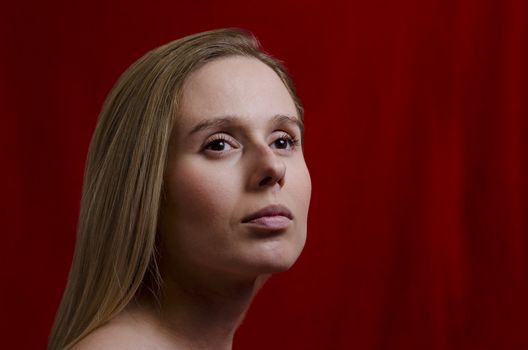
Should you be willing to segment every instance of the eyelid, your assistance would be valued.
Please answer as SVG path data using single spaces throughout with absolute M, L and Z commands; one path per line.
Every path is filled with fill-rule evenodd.
M 202 150 L 206 150 L 206 147 L 211 143 L 215 141 L 220 140 L 224 141 L 230 144 L 233 148 L 237 148 L 241 146 L 240 145 L 238 141 L 226 132 L 218 132 L 206 138 L 201 148 Z
M 278 150 L 285 151 L 293 151 L 297 149 L 301 144 L 301 140 L 298 131 L 289 131 L 282 129 L 276 129 L 271 135 L 272 139 L 269 145 L 272 147 L 275 142 L 280 139 L 286 139 L 290 147 L 285 149 L 281 148 L 277 148 Z M 222 132 L 217 132 L 207 137 L 204 141 L 201 147 L 201 151 L 209 151 L 208 147 L 212 142 L 220 140 L 228 143 L 231 148 L 236 149 L 242 147 L 239 141 L 227 132 L 221 131 Z M 222 151 L 217 151 L 211 150 L 212 153 L 224 153 L 230 150 Z
M 297 149 L 300 145 L 300 138 L 294 133 L 290 133 L 283 130 L 278 130 L 275 132 L 279 133 L 273 140 L 270 145 L 273 145 L 277 140 L 282 139 L 287 139 L 290 144 L 291 142 L 290 149 L 287 149 L 291 151 L 292 151 Z M 285 149 L 278 149 L 281 150 L 287 150 Z
M 297 130 L 287 130 L 279 129 L 275 131 L 278 132 L 282 135 L 297 139 L 300 139 L 300 132 Z
M 292 125 L 289 124 L 276 130 L 276 132 L 281 132 L 289 134 L 292 138 L 295 138 L 300 140 L 302 137 L 302 132 L 296 124 Z

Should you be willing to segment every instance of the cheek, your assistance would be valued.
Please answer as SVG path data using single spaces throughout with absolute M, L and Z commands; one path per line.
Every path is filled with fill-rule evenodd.
M 239 196 L 237 189 L 239 180 L 229 169 L 218 169 L 217 164 L 214 169 L 205 164 L 198 162 L 183 162 L 173 165 L 165 180 L 166 194 L 160 219 L 161 249 L 167 266 L 186 266 L 190 263 L 194 266 L 198 264 L 202 265 L 215 260 L 220 247 L 225 250 L 229 243 L 230 226 L 233 219 L 233 208 Z M 210 257 L 206 262 L 203 257 Z
M 304 214 L 306 217 L 309 206 L 311 195 L 311 180 L 309 172 L 304 160 L 292 168 L 290 174 L 291 191 L 291 195 L 294 199 L 296 204 L 299 208 Z
M 220 218 L 225 216 L 231 205 L 232 198 L 236 198 L 235 190 L 236 186 L 233 176 L 226 176 L 225 172 L 221 171 L 197 164 L 183 162 L 181 165 L 175 167 L 170 177 L 167 178 L 167 200 L 170 206 L 173 210 L 173 214 L 182 222 L 188 222 L 196 224 L 203 224 L 208 225 Z

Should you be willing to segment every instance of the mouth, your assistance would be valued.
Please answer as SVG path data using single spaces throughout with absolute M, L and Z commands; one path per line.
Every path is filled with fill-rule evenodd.
M 245 217 L 242 221 L 243 224 L 248 224 L 257 228 L 269 231 L 274 231 L 283 230 L 287 228 L 290 224 L 293 219 L 293 215 L 290 210 L 286 207 L 281 205 L 272 205 L 264 208 Z

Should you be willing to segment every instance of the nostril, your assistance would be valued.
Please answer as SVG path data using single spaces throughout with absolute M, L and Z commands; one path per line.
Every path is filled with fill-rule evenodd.
M 268 187 L 273 187 L 277 184 L 281 187 L 283 186 L 284 178 L 286 171 L 286 164 L 272 154 L 263 158 L 257 158 L 256 168 L 253 170 L 255 171 L 251 181 L 252 185 L 258 188 L 262 189 Z
M 266 177 L 259 182 L 259 186 L 265 186 L 270 184 L 273 180 L 271 176 L 268 176 Z

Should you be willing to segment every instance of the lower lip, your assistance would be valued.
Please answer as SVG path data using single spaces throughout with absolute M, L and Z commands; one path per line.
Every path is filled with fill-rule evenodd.
M 277 231 L 287 229 L 291 222 L 291 219 L 287 217 L 283 216 L 266 216 L 257 218 L 245 223 L 247 225 L 266 230 L 273 231 Z

